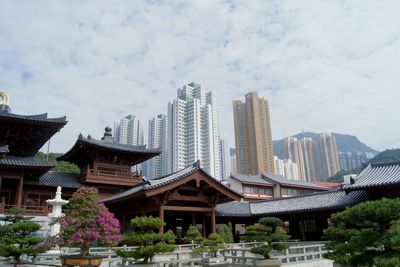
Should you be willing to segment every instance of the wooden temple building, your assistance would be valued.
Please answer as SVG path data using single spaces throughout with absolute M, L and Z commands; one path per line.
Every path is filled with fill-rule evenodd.
M 400 163 L 373 164 L 368 166 L 349 184 L 340 189 L 331 190 L 321 185 L 300 184 L 267 174 L 256 177 L 248 177 L 241 175 L 232 175 L 232 181 L 237 185 L 227 186 L 214 179 L 201 169 L 201 162 L 195 162 L 184 169 L 160 178 L 148 180 L 137 172 L 132 172 L 132 167 L 160 154 L 160 150 L 137 146 L 124 145 L 114 142 L 110 128 L 106 127 L 104 135 L 101 139 L 79 135 L 75 143 L 69 151 L 58 158 L 75 164 L 80 168 L 80 173 L 62 173 L 51 171 L 54 162 L 39 160 L 34 157 L 39 150 L 52 136 L 63 128 L 67 122 L 65 117 L 48 119 L 47 114 L 25 116 L 12 113 L 5 95 L 0 93 L 0 217 L 13 207 L 23 207 L 28 215 L 46 216 L 49 211 L 46 200 L 54 197 L 57 185 L 63 187 L 63 198 L 68 199 L 78 187 L 87 186 L 95 187 L 99 190 L 100 198 L 121 222 L 121 231 L 130 231 L 129 220 L 135 216 L 152 215 L 161 217 L 167 224 L 159 231 L 172 230 L 181 238 L 190 224 L 196 225 L 204 235 L 214 232 L 218 224 L 232 222 L 234 235 L 242 234 L 245 226 L 257 222 L 259 218 L 266 216 L 277 216 L 285 222 L 285 226 L 293 239 L 310 240 L 317 240 L 321 239 L 323 229 L 328 227 L 331 214 L 364 201 L 378 199 L 384 197 L 400 197 Z

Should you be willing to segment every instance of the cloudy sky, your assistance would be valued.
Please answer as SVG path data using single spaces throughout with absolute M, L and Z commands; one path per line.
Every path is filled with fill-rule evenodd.
M 269 100 L 272 119 L 273 138 L 278 139 L 302 131 L 330 131 L 356 135 L 362 141 L 379 150 L 400 145 L 400 1 L 310 1 L 205 1 L 27 1 L 1 0 L 0 5 L 0 91 L 9 92 L 13 112 L 21 114 L 34 114 L 48 112 L 50 117 L 67 116 L 69 123 L 52 140 L 52 151 L 64 152 L 71 147 L 79 133 L 101 137 L 105 126 L 129 114 L 134 114 L 146 121 L 159 113 L 166 113 L 168 101 L 176 97 L 176 89 L 192 81 L 201 83 L 216 93 L 220 113 L 222 134 L 233 145 L 232 99 L 244 99 L 244 93 L 254 90 Z

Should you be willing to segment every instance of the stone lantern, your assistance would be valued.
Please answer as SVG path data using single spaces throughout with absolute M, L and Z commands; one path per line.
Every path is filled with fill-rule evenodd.
M 70 201 L 64 200 L 61 197 L 61 188 L 62 187 L 58 186 L 55 198 L 53 199 L 46 200 L 47 203 L 52 206 L 52 212 L 48 214 L 48 216 L 51 220 L 51 222 L 53 222 L 57 219 L 64 216 L 62 212 L 62 206 L 68 203 Z M 58 223 L 52 223 L 50 226 L 50 236 L 56 236 L 59 234 L 60 230 L 60 224 Z

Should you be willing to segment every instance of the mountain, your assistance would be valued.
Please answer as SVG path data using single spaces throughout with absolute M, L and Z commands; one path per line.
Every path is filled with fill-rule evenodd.
M 344 134 L 336 133 L 331 133 L 335 136 L 337 145 L 338 151 L 343 152 L 362 152 L 379 153 L 360 141 L 356 136 Z M 283 158 L 283 149 L 284 139 L 273 141 L 274 154 L 280 158 Z M 318 141 L 320 135 L 319 133 L 307 132 L 302 132 L 292 136 L 301 139 L 307 137 L 311 138 Z
M 400 149 L 388 149 L 376 155 L 366 163 L 364 165 L 351 170 L 347 171 L 342 170 L 333 176 L 329 177 L 328 180 L 330 182 L 343 182 L 343 177 L 344 175 L 353 174 L 357 174 L 364 168 L 369 164 L 378 163 L 400 162 Z

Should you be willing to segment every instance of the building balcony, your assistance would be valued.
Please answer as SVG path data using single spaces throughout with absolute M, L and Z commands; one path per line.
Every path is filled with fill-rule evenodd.
M 86 173 L 81 177 L 81 182 L 90 183 L 110 184 L 115 185 L 129 186 L 133 186 L 143 181 L 141 174 L 130 173 L 126 173 L 119 171 L 110 171 L 102 170 L 88 169 Z

